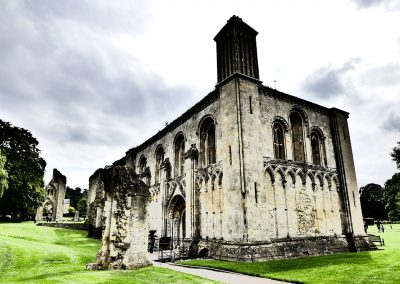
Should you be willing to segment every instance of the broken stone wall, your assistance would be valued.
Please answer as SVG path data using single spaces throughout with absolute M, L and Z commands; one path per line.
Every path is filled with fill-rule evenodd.
M 104 184 L 101 178 L 101 173 L 103 169 L 98 169 L 89 179 L 89 188 L 87 206 L 87 217 L 86 222 L 88 225 L 88 232 L 89 236 L 97 238 L 101 238 L 101 236 L 104 225 L 103 210 L 104 210 L 105 200 Z
M 97 269 L 131 269 L 146 266 L 151 264 L 147 256 L 149 226 L 148 220 L 148 205 L 151 195 L 148 188 L 140 179 L 132 169 L 121 166 L 115 166 L 104 169 L 101 173 L 101 179 L 103 182 L 106 195 L 104 210 L 105 225 L 102 237 L 102 246 L 97 258 L 96 265 Z

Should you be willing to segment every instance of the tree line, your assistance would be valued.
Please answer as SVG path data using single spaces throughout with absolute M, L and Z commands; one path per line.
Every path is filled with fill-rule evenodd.
M 366 186 L 360 188 L 360 197 L 362 212 L 364 218 L 373 218 L 376 220 L 381 220 L 400 221 L 400 172 L 394 174 L 391 178 L 386 181 L 383 187 L 374 183 L 367 184 Z M 391 158 L 395 162 L 398 169 L 400 170 L 400 143 L 399 141 L 390 154 Z
M 26 219 L 34 215 L 37 208 L 43 204 L 45 196 L 44 177 L 46 162 L 41 156 L 41 152 L 38 147 L 39 143 L 37 139 L 26 129 L 14 126 L 10 123 L 0 119 L 0 219 L 7 215 L 11 215 L 13 220 L 17 220 Z M 86 213 L 87 188 L 83 190 L 78 187 L 74 189 L 67 186 L 65 198 L 70 199 L 71 211 L 79 210 L 81 215 Z

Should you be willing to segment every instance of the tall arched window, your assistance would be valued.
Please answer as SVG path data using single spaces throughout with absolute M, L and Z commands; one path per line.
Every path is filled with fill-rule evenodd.
M 323 166 L 327 166 L 327 161 L 325 145 L 325 137 L 323 132 L 319 127 L 313 126 L 311 132 L 310 136 L 311 142 L 312 157 L 312 161 L 314 165 Z
M 175 168 L 174 166 L 175 172 L 175 176 L 179 176 L 183 175 L 184 171 L 184 160 L 185 142 L 183 134 L 180 133 L 175 140 L 175 144 L 174 148 L 175 154 Z
M 161 175 L 161 164 L 162 164 L 164 160 L 164 156 L 165 152 L 162 146 L 159 146 L 156 151 L 156 160 L 155 177 L 155 182 L 157 185 L 160 181 Z
M 200 129 L 200 154 L 201 164 L 203 167 L 216 163 L 216 153 L 215 130 L 215 125 L 214 121 L 211 117 L 207 117 L 202 123 Z
M 285 150 L 284 135 L 284 131 L 283 126 L 279 123 L 275 123 L 273 126 L 273 138 L 275 159 L 285 159 Z
M 321 164 L 321 154 L 320 139 L 317 133 L 313 132 L 312 132 L 310 136 L 311 140 L 312 156 L 312 161 L 314 165 L 316 165 L 320 166 Z
M 304 149 L 303 128 L 303 120 L 301 116 L 298 112 L 292 112 L 290 116 L 290 120 L 292 135 L 293 158 L 296 161 L 305 161 Z

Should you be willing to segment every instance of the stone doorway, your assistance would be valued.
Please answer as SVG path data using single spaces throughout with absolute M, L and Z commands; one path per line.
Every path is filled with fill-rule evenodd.
M 172 248 L 176 248 L 181 245 L 186 236 L 186 221 L 185 223 L 186 216 L 185 211 L 186 207 L 186 203 L 184 198 L 180 195 L 175 195 L 171 200 L 168 207 L 167 231 L 167 237 L 171 237 Z

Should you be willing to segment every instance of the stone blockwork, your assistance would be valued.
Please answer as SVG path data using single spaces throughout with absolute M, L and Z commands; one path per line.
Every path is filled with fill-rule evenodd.
M 212 240 L 204 240 L 199 243 L 199 250 L 204 252 L 208 257 L 215 259 L 237 261 L 261 261 L 273 259 L 277 259 L 299 257 L 307 255 L 323 255 L 341 252 L 350 252 L 347 238 L 343 236 L 322 236 L 320 237 L 309 237 L 287 238 L 269 242 L 232 242 Z M 375 245 L 369 242 L 367 237 L 358 237 L 354 239 L 359 251 L 377 249 Z
M 147 209 L 150 197 L 150 193 L 147 186 L 142 182 L 132 169 L 121 166 L 112 166 L 101 171 L 101 179 L 104 183 L 105 201 L 103 216 L 105 220 L 105 226 L 102 237 L 102 246 L 98 254 L 97 261 L 95 267 L 98 269 L 131 269 L 151 265 L 147 256 L 148 234 L 149 229 L 148 224 L 148 213 Z
M 327 108 L 263 85 L 259 80 L 256 45 L 256 32 L 235 15 L 216 36 L 219 81 L 214 90 L 183 114 L 141 145 L 128 150 L 125 156 L 113 164 L 132 168 L 150 189 L 149 228 L 159 237 L 170 238 L 174 248 L 190 241 L 212 251 L 224 250 L 230 243 L 250 247 L 260 246 L 261 251 L 292 247 L 295 255 L 302 255 L 297 246 L 313 255 L 333 251 L 359 250 L 369 245 L 363 241 L 362 219 L 346 112 L 332 108 Z M 96 173 L 90 179 L 90 200 L 88 205 L 91 225 L 101 227 L 107 225 L 95 217 L 95 212 L 107 210 L 107 202 L 103 205 L 103 186 Z M 291 254 L 271 253 L 269 255 L 291 256 Z M 260 259 L 269 253 L 260 253 Z M 218 254 L 222 259 L 225 254 Z

